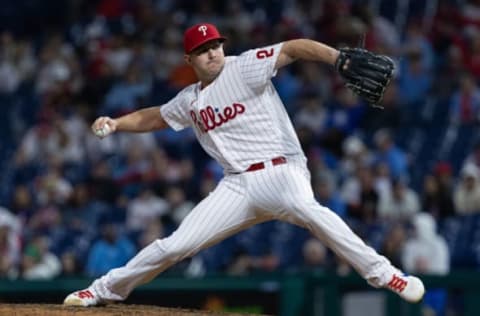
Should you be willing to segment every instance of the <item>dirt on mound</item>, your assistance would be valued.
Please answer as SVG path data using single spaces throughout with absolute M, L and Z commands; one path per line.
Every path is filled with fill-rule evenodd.
M 49 304 L 0 304 L 0 315 L 17 316 L 73 316 L 88 316 L 92 315 L 123 316 L 164 316 L 162 315 L 174 316 L 244 316 L 248 314 L 210 312 L 206 311 L 179 309 L 145 305 L 134 305 L 118 304 L 101 307 L 93 307 L 89 308 L 68 306 Z

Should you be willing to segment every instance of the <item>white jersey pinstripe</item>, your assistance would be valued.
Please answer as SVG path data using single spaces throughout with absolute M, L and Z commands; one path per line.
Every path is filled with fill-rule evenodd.
M 161 107 L 162 116 L 173 129 L 180 130 L 192 125 L 199 141 L 204 149 L 223 166 L 226 173 L 237 173 L 245 170 L 253 163 L 265 161 L 278 156 L 291 156 L 304 157 L 301 148 L 300 144 L 284 106 L 270 80 L 275 74 L 274 65 L 281 48 L 282 43 L 271 46 L 248 51 L 239 56 L 226 57 L 225 65 L 220 75 L 206 88 L 200 90 L 200 83 L 188 86 L 169 102 Z

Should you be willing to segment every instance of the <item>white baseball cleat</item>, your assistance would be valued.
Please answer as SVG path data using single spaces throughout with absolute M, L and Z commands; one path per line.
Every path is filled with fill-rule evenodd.
M 384 287 L 396 293 L 401 297 L 407 301 L 411 303 L 416 303 L 420 301 L 423 297 L 425 293 L 425 288 L 422 281 L 418 278 L 413 276 L 408 276 L 400 274 L 394 274 L 389 282 Z
M 98 297 L 94 291 L 90 289 L 86 289 L 84 290 L 77 291 L 68 295 L 65 299 L 63 304 L 70 306 L 81 306 L 85 307 L 94 306 L 105 305 L 106 303 L 105 301 Z

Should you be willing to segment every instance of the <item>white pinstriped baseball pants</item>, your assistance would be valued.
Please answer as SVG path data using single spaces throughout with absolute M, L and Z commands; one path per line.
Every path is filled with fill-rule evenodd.
M 197 205 L 184 220 L 173 234 L 168 237 L 156 240 L 142 250 L 123 267 L 113 269 L 105 275 L 94 281 L 91 287 L 101 298 L 108 300 L 124 300 L 134 288 L 151 280 L 160 273 L 181 260 L 194 255 L 199 251 L 219 242 L 237 232 L 264 221 L 275 219 L 286 221 L 306 228 L 339 256 L 343 258 L 364 278 L 373 286 L 380 287 L 387 283 L 395 269 L 386 258 L 377 253 L 352 232 L 342 219 L 329 209 L 320 205 L 314 198 L 310 182 L 310 175 L 304 164 L 290 161 L 285 164 L 274 166 L 267 161 L 265 169 L 226 176 L 212 193 Z

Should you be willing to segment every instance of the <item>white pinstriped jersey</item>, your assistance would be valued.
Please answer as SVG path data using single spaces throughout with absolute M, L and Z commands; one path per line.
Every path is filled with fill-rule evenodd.
M 225 58 L 225 65 L 219 76 L 207 87 L 200 89 L 200 82 L 186 87 L 175 97 L 160 108 L 161 115 L 170 126 L 177 131 L 190 126 L 194 128 L 196 135 L 204 150 L 222 165 L 226 173 L 235 173 L 244 171 L 253 163 L 269 160 L 278 156 L 297 156 L 297 158 L 305 159 L 297 136 L 283 104 L 270 80 L 276 73 L 274 66 L 283 43 L 274 45 L 248 51 L 238 56 L 230 56 Z
M 221 241 L 235 233 L 269 220 L 282 220 L 305 228 L 331 248 L 339 257 L 344 258 L 363 277 L 373 286 L 380 287 L 393 284 L 401 272 L 391 265 L 389 261 L 363 242 L 336 214 L 316 201 L 311 185 L 310 174 L 304 163 L 306 160 L 290 120 L 270 80 L 275 74 L 274 65 L 282 44 L 249 51 L 237 57 L 227 57 L 224 68 L 215 81 L 201 91 L 198 83 L 184 89 L 174 98 L 160 108 L 161 115 L 175 131 L 192 125 L 203 148 L 223 166 L 226 174 L 213 191 L 194 207 L 170 236 L 156 240 L 142 250 L 124 266 L 110 270 L 107 274 L 94 281 L 88 290 L 95 304 L 111 300 L 125 300 L 134 288 L 150 280 L 177 262 Z M 232 175 L 244 171 L 253 163 L 266 161 L 279 156 L 287 156 L 287 162 L 277 165 L 268 162 L 262 170 Z M 75 292 L 65 299 L 67 306 L 69 298 L 77 303 L 82 292 Z

